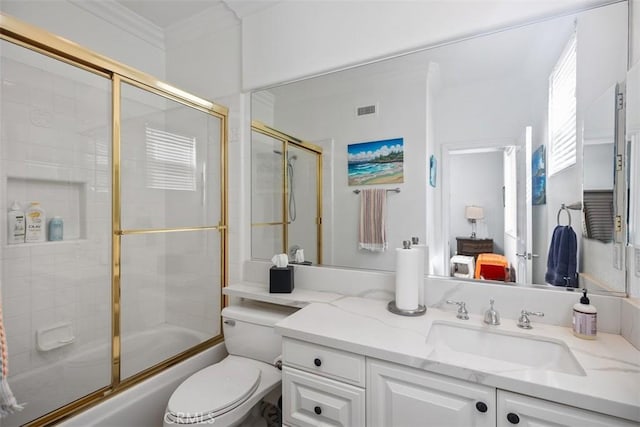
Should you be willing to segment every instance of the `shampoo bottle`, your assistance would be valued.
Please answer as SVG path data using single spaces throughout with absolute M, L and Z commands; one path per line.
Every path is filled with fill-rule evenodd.
M 46 240 L 46 218 L 45 211 L 40 206 L 40 202 L 32 202 L 30 207 L 25 211 L 26 223 L 26 227 L 25 242 L 42 242 Z
M 583 295 L 580 299 L 580 302 L 575 304 L 573 307 L 573 332 L 575 336 L 585 339 L 595 339 L 597 332 L 597 311 L 596 307 L 590 304 L 590 300 L 587 296 L 587 290 L 583 288 Z
M 25 215 L 19 205 L 15 200 L 8 213 L 8 224 L 7 243 L 10 244 L 25 243 Z

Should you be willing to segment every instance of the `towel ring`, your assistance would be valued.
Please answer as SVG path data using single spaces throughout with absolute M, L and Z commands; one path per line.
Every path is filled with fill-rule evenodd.
M 568 221 L 568 226 L 571 226 L 571 215 L 569 209 L 564 205 L 566 204 L 562 204 L 557 214 L 557 225 L 560 225 L 560 218 L 561 212 L 565 211 L 567 213 Z

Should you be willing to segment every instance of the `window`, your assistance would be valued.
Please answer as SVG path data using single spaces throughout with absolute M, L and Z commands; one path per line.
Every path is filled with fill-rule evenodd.
M 196 191 L 196 154 L 195 150 L 196 139 L 192 137 L 187 137 L 146 126 L 146 152 L 147 166 L 146 179 L 148 188 L 171 190 L 177 190 Z
M 574 31 L 549 77 L 549 175 L 552 175 L 576 163 L 576 36 Z

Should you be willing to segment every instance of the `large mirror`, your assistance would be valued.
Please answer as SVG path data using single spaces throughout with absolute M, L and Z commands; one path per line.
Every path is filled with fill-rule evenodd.
M 557 289 L 584 286 L 596 291 L 624 295 L 623 234 L 615 229 L 615 219 L 624 203 L 615 188 L 623 186 L 614 169 L 616 153 L 616 92 L 623 89 L 627 65 L 628 3 L 621 2 L 469 39 L 354 68 L 259 91 L 252 95 L 252 119 L 322 148 L 321 182 L 322 216 L 310 224 L 323 224 L 319 248 L 323 265 L 382 270 L 395 270 L 395 250 L 405 240 L 415 236 L 428 245 L 427 273 L 438 276 L 502 281 L 512 285 L 534 285 Z M 375 190 L 386 190 L 383 204 L 384 242 L 372 249 L 363 244 L 363 223 L 379 227 L 373 215 L 362 215 L 361 207 Z M 301 245 L 278 234 L 276 247 L 288 251 Z M 611 207 L 598 210 L 598 221 L 590 220 L 587 210 L 595 204 Z M 273 188 L 273 196 L 279 201 L 288 187 Z M 268 258 L 264 251 L 252 250 L 253 258 Z M 305 188 L 305 183 L 292 183 L 291 188 Z M 276 158 L 273 165 L 284 164 Z

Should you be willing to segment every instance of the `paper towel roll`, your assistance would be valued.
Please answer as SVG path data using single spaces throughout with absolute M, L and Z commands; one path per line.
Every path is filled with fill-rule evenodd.
M 396 307 L 402 310 L 415 310 L 418 308 L 419 291 L 417 276 L 417 269 L 421 262 L 422 251 L 414 248 L 408 249 L 397 248 L 396 251 Z
M 425 287 L 424 283 L 425 265 L 427 265 L 426 250 L 426 245 L 422 244 L 418 244 L 412 246 L 412 247 L 421 251 L 420 260 L 417 270 L 417 276 L 419 293 L 418 302 L 419 305 L 425 305 Z

